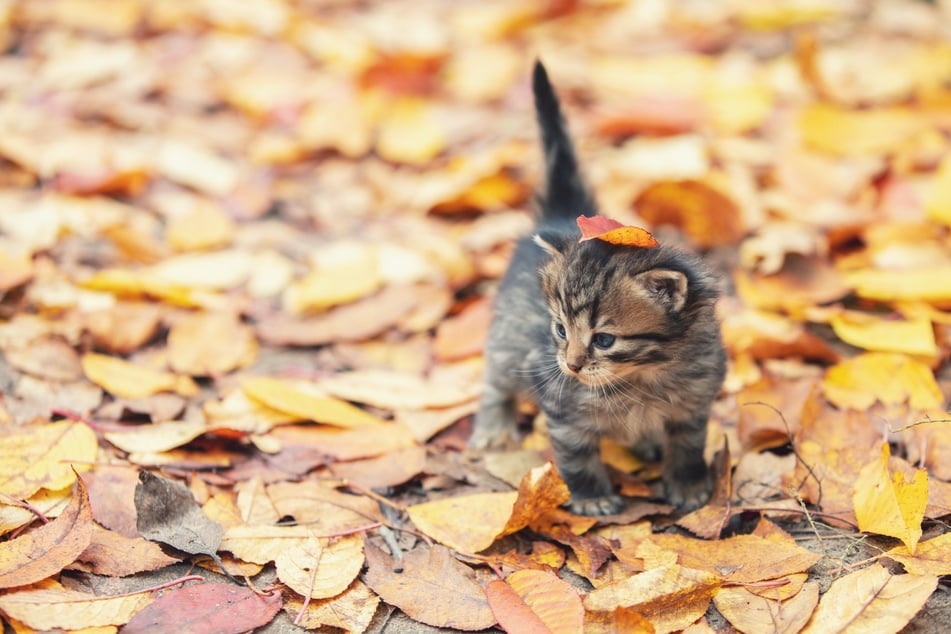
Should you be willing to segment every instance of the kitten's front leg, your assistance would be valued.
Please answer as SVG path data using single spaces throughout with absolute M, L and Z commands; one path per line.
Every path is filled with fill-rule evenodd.
M 664 454 L 663 479 L 667 501 L 685 511 L 690 511 L 704 505 L 709 499 L 712 487 L 708 468 L 704 459 L 704 448 L 706 440 L 707 414 L 687 420 L 671 420 L 664 423 L 666 438 Z
M 592 516 L 609 515 L 619 512 L 624 505 L 620 496 L 615 494 L 606 468 L 601 458 L 598 435 L 584 433 L 578 428 L 582 425 L 574 425 L 549 418 L 549 435 L 557 467 L 561 476 L 571 492 L 570 510 L 577 514 Z
M 486 382 L 484 386 L 478 410 L 474 420 L 473 431 L 468 443 L 469 447 L 476 450 L 495 449 L 502 449 L 514 447 L 518 445 L 516 422 L 516 414 L 515 398 L 509 391 Z

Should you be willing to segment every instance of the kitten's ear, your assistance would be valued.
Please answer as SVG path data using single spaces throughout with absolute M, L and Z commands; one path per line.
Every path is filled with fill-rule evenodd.
M 681 271 L 665 269 L 654 269 L 636 275 L 634 279 L 651 296 L 675 311 L 681 310 L 686 302 L 688 281 L 686 275 Z
M 564 237 L 556 233 L 548 232 L 540 232 L 533 236 L 533 242 L 552 256 L 555 257 L 562 257 L 565 249 L 568 243 Z

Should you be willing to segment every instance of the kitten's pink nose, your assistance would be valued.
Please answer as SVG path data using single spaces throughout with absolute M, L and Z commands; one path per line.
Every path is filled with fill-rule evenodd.
M 582 369 L 582 365 L 569 362 L 566 364 L 568 368 L 572 373 L 576 374 Z

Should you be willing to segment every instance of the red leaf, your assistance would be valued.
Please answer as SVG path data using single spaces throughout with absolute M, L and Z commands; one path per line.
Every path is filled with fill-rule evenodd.
M 205 583 L 186 587 L 166 593 L 141 611 L 123 628 L 123 632 L 130 634 L 160 631 L 190 632 L 196 634 L 222 634 L 246 632 L 270 623 L 282 606 L 282 598 L 278 592 L 267 595 L 259 595 L 248 589 L 220 583 Z
M 579 243 L 596 238 L 615 245 L 651 248 L 658 246 L 656 239 L 647 231 L 639 227 L 626 226 L 615 220 L 600 216 L 589 217 L 579 216 L 576 221 L 582 234 Z

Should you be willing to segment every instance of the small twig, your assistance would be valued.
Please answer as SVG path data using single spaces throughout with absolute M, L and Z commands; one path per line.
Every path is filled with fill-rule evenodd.
M 306 594 L 300 611 L 293 621 L 294 625 L 300 625 L 303 615 L 308 607 L 311 600 L 316 580 L 316 575 L 320 565 L 314 565 L 311 573 L 308 590 Z M 318 555 L 318 563 L 320 558 Z
M 405 507 L 386 498 L 376 493 L 370 489 L 346 479 L 336 479 L 340 486 L 350 489 L 375 501 L 380 504 L 390 507 L 400 512 L 405 512 Z
M 81 422 L 92 428 L 94 430 L 100 433 L 105 433 L 107 430 L 98 423 L 74 411 L 62 408 L 50 408 L 51 413 L 62 417 L 65 419 L 77 422 Z
M 805 461 L 799 453 L 794 441 L 793 435 L 787 420 L 782 412 L 777 408 L 771 404 L 761 401 L 753 401 L 742 404 L 743 406 L 750 405 L 759 405 L 767 407 L 777 414 L 785 427 L 790 448 L 796 458 L 803 466 L 807 470 L 807 474 L 813 478 L 818 488 L 817 499 L 814 501 L 817 506 L 821 504 L 823 494 L 821 482 L 810 465 Z M 798 486 L 796 491 L 801 490 L 805 483 L 806 477 Z
M 139 590 L 118 595 L 114 595 L 109 597 L 110 598 L 124 597 L 162 590 L 170 587 L 192 581 L 208 581 L 200 575 L 187 575 L 165 583 Z

